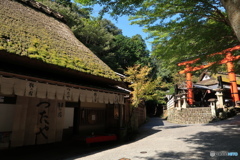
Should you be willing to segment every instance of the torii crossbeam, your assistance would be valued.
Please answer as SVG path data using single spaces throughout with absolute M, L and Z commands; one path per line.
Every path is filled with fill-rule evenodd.
M 236 74 L 235 76 L 233 61 L 240 59 L 240 55 L 236 56 L 233 56 L 231 52 L 236 50 L 240 50 L 240 45 L 234 46 L 236 47 L 226 49 L 221 52 L 214 53 L 209 55 L 211 57 L 217 55 L 219 55 L 226 54 L 225 58 L 217 62 L 213 62 L 206 65 L 201 65 L 196 67 L 192 67 L 189 65 L 195 63 L 201 59 L 199 58 L 198 58 L 194 60 L 178 63 L 178 66 L 182 66 L 185 65 L 186 67 L 186 68 L 178 73 L 182 74 L 186 73 L 187 88 L 188 92 L 187 96 L 187 100 L 190 105 L 192 105 L 194 101 L 192 80 L 192 76 L 191 72 L 206 68 L 216 63 L 219 64 L 226 64 L 227 66 L 228 74 L 231 85 L 231 92 L 232 98 L 235 103 L 238 101 L 239 101 L 238 88 L 237 89 Z

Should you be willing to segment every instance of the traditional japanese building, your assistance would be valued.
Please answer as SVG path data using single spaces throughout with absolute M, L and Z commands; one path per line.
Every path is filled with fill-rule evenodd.
M 129 102 L 126 100 L 129 96 L 129 92 L 122 88 L 126 87 L 119 76 L 78 40 L 66 24 L 63 16 L 51 9 L 39 3 L 32 0 L 1 0 L 0 5 L 0 100 L 0 147 L 12 146 L 13 147 L 19 146 L 41 144 L 57 142 L 70 138 L 74 135 L 82 136 L 82 137 L 93 134 L 118 134 L 119 129 L 123 127 L 128 120 L 129 110 Z
M 233 97 L 232 99 L 231 86 L 231 81 L 230 83 L 229 77 L 227 73 L 219 73 L 213 74 L 209 72 L 204 72 L 200 75 L 199 80 L 195 85 L 197 85 L 207 87 L 207 90 L 205 91 L 209 92 L 206 94 L 205 92 L 204 96 L 209 95 L 209 98 L 207 99 L 214 97 L 215 93 L 216 95 L 216 90 L 217 90 L 222 87 L 222 89 L 224 101 L 229 102 L 234 102 Z M 240 88 L 240 76 L 238 75 L 236 75 L 236 82 L 238 87 L 238 93 L 235 94 L 239 94 Z M 220 85 L 219 79 L 221 77 L 221 83 Z M 233 105 L 232 103 L 231 105 Z M 223 86 L 220 86 L 221 85 Z M 210 96 L 211 95 L 213 96 Z

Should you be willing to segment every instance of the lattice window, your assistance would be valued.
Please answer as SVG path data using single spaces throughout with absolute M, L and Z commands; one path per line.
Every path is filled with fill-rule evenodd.
M 101 124 L 105 123 L 105 109 L 101 109 L 89 108 L 82 108 L 80 112 L 80 124 L 83 125 L 92 125 Z

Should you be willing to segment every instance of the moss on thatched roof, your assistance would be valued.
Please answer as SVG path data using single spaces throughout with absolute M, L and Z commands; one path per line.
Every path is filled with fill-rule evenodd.
M 42 60 L 44 62 L 72 69 L 87 73 L 112 79 L 119 80 L 119 77 L 103 62 L 86 47 L 74 36 L 72 32 L 67 25 L 62 22 L 53 15 L 51 17 L 52 12 L 47 13 L 42 11 L 36 7 L 31 7 L 23 1 L 27 0 L 1 0 L 0 3 L 0 50 L 6 50 L 10 54 L 17 54 L 21 56 L 26 56 L 28 57 Z

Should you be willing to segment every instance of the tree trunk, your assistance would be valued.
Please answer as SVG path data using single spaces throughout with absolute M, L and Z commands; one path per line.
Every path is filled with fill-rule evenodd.
M 228 17 L 229 20 L 232 28 L 234 31 L 239 41 L 240 41 L 240 1 L 238 0 L 221 0 L 221 2 L 226 10 Z

